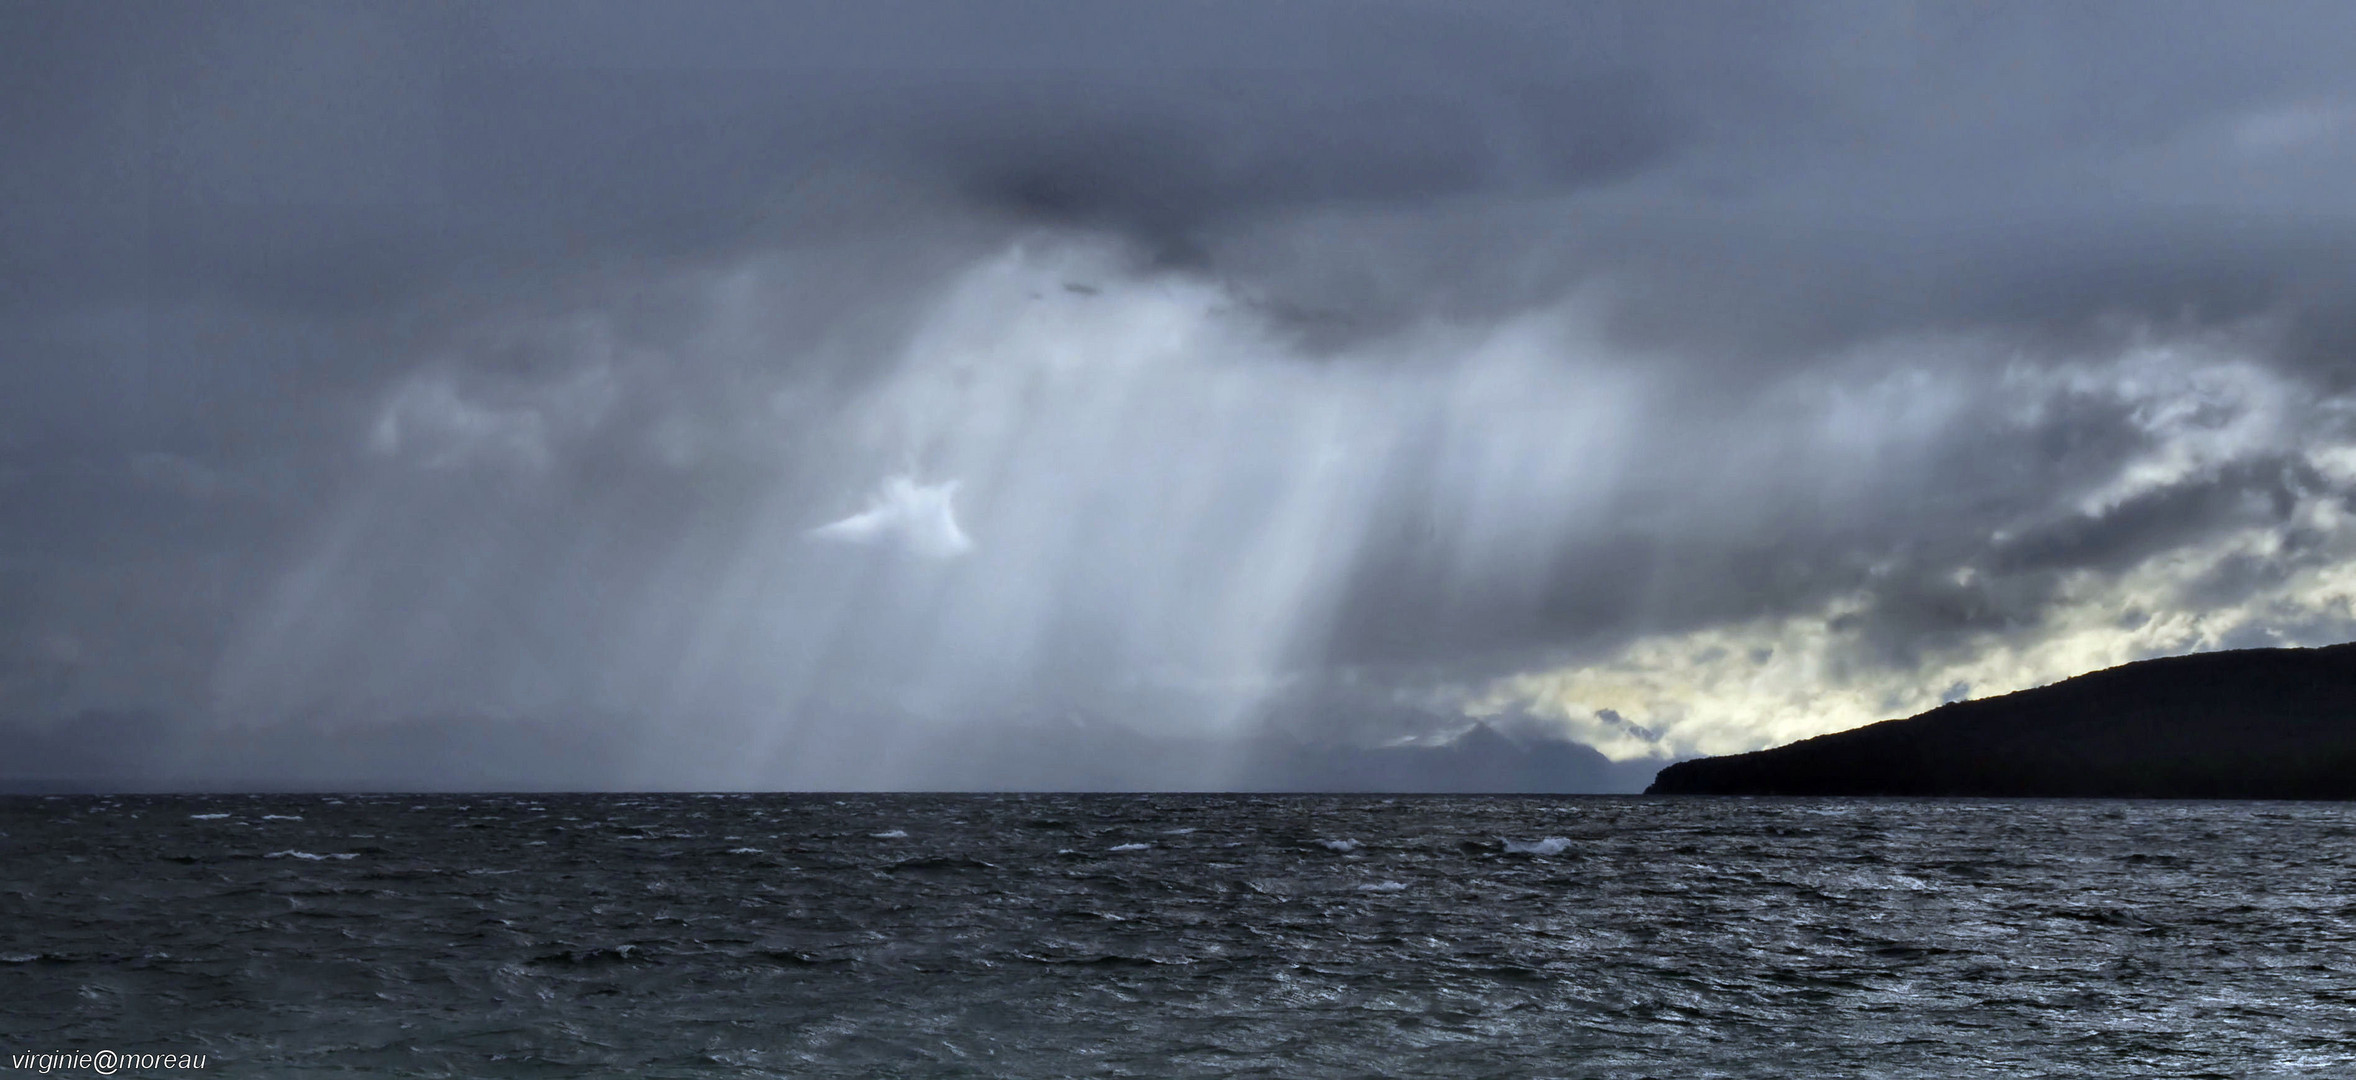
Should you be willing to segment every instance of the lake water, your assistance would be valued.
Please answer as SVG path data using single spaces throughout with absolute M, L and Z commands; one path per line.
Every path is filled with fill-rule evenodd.
M 206 1053 L 211 1075 L 782 1077 L 1174 1077 L 2345 1076 L 2356 1074 L 2356 816 L 2350 804 L 1307 796 L 805 795 L 21 797 L 0 806 L 0 1052 Z

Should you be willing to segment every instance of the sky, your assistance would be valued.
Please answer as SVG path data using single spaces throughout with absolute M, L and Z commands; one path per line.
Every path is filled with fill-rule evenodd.
M 1352 752 L 1442 745 L 1479 725 L 1529 745 L 1575 742 L 1640 775 L 1666 759 L 1755 749 L 2157 655 L 2356 640 L 2356 288 L 2356 8 L 2342 3 L 1056 3 L 77 3 L 0 3 L 0 740 L 84 774 L 598 786 L 988 786 L 980 765 L 1052 746 L 1074 776 L 1158 776 L 1218 786 L 1276 746 Z

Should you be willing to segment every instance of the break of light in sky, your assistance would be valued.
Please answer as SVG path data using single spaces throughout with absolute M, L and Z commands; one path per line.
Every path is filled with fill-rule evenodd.
M 1269 745 L 1431 745 L 1479 723 L 1633 762 L 1767 746 L 2153 655 L 2356 638 L 2349 497 L 2356 489 L 2355 77 L 2340 54 L 2356 17 L 2345 5 L 1590 4 L 648 5 L 587 3 L 188 7 L 31 3 L 6 8 L 15 109 L 0 140 L 0 734 L 102 773 L 132 722 L 150 770 L 213 769 L 233 747 L 248 776 L 417 777 L 461 758 L 498 758 L 504 783 L 868 786 L 986 782 L 963 764 L 1061 740 L 1072 783 L 1135 748 L 1105 730 L 1196 748 L 1183 782 L 1216 785 Z

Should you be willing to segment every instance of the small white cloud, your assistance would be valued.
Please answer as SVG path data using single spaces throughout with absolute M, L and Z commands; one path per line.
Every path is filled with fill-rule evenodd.
M 389 389 L 365 441 L 375 455 L 431 470 L 492 468 L 534 473 L 548 471 L 575 446 L 628 416 L 623 404 L 634 375 L 657 361 L 655 355 L 624 346 L 602 316 L 499 323 L 468 332 L 451 353 L 424 359 Z
M 429 468 L 448 469 L 485 461 L 505 462 L 540 470 L 552 460 L 547 421 L 540 413 L 528 408 L 503 408 L 470 399 L 447 377 L 424 377 L 406 384 L 383 408 L 370 435 L 369 448 L 380 456 L 410 458 Z
M 933 559 L 953 558 L 972 549 L 973 542 L 956 520 L 952 499 L 959 483 L 953 480 L 934 485 L 921 484 L 903 474 L 888 479 L 862 512 L 810 530 L 807 535 L 818 540 L 869 546 L 894 544 L 914 554 Z

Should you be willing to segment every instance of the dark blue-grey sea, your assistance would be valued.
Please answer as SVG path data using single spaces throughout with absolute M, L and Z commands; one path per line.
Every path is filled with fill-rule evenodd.
M 2350 804 L 1185 795 L 839 795 L 22 796 L 0 802 L 0 1052 L 201 1053 L 218 1076 L 586 1077 L 2347 1077 L 2356 1072 L 2356 810 Z

